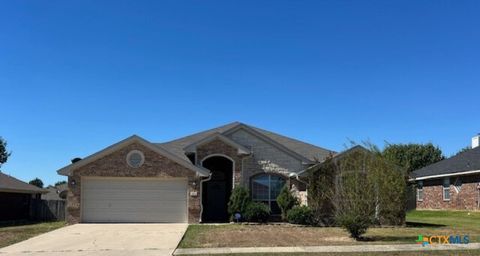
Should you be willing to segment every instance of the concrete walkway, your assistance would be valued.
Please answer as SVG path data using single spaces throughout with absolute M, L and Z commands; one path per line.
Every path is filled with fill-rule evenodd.
M 175 250 L 174 255 L 197 254 L 222 254 L 245 253 L 296 253 L 303 252 L 307 253 L 338 252 L 382 252 L 405 251 L 420 251 L 443 250 L 471 250 L 480 249 L 480 243 L 472 243 L 468 244 L 459 244 L 435 245 L 422 247 L 422 245 L 416 244 L 405 244 L 383 245 L 362 245 L 340 246 L 313 246 L 291 247 L 247 247 L 239 248 L 241 247 L 233 248 L 199 248 L 179 249 Z

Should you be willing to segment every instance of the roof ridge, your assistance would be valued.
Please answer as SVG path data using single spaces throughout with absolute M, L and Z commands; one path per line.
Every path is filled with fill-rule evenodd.
M 234 122 L 228 123 L 227 124 L 212 128 L 198 132 L 197 132 L 193 134 L 182 137 L 177 138 L 169 141 L 156 143 L 154 144 L 166 144 L 175 142 L 186 139 L 202 134 L 210 132 L 215 132 L 213 131 L 217 130 L 230 126 L 234 127 L 234 126 L 242 124 L 241 122 L 235 121 Z M 218 133 L 222 133 L 224 132 L 220 132 Z

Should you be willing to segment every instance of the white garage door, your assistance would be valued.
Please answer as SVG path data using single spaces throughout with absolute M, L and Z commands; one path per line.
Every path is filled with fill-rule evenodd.
M 134 178 L 87 178 L 82 181 L 82 222 L 187 222 L 187 180 L 181 180 L 139 179 Z

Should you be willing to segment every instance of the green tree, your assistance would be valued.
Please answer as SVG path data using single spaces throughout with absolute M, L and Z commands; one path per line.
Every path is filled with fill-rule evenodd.
M 42 180 L 38 178 L 36 178 L 34 179 L 30 181 L 29 180 L 29 184 L 36 186 L 40 188 L 43 188 L 44 184 Z
M 11 152 L 8 152 L 7 149 L 7 143 L 1 136 L 0 139 L 0 167 L 5 163 L 6 163 L 8 159 L 11 154 Z
M 441 149 L 437 146 L 435 146 L 431 143 L 423 144 L 415 144 L 411 143 L 409 144 L 387 144 L 382 153 L 383 156 L 389 161 L 393 163 L 406 169 L 408 174 L 415 170 L 419 169 L 442 160 L 445 158 L 442 153 Z
M 467 146 L 463 148 L 458 151 L 455 155 L 457 155 L 464 152 L 471 150 L 473 148 L 471 146 Z
M 283 220 L 286 220 L 288 211 L 294 207 L 294 206 L 299 205 L 299 201 L 291 192 L 287 185 L 285 185 L 280 192 L 276 200 L 278 205 L 281 210 L 281 215 Z
M 239 213 L 241 214 L 242 218 L 244 218 L 247 206 L 249 205 L 251 201 L 248 190 L 245 188 L 241 186 L 236 186 L 233 190 L 231 194 L 230 199 L 228 203 L 228 213 L 230 214 L 230 218 L 233 219 L 234 214 Z
M 54 186 L 58 186 L 64 184 L 68 183 L 67 182 L 63 180 L 64 181 L 57 181 L 54 185 Z

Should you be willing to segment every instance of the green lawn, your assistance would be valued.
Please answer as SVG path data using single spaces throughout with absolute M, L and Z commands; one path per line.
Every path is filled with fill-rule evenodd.
M 412 211 L 407 214 L 407 225 L 403 227 L 396 227 L 374 228 L 369 229 L 366 235 L 366 241 L 358 242 L 350 238 L 347 232 L 339 228 L 305 227 L 299 227 L 284 225 L 239 225 L 235 224 L 219 225 L 190 225 L 184 237 L 179 246 L 181 248 L 235 247 L 285 246 L 304 246 L 337 245 L 380 244 L 405 243 L 414 243 L 418 235 L 470 235 L 470 242 L 480 242 L 480 212 L 450 211 Z
M 11 226 L 0 226 L 0 248 L 22 241 L 38 235 L 44 233 L 63 227 L 67 224 L 63 220 L 58 222 L 48 222 L 40 223 L 26 224 Z

